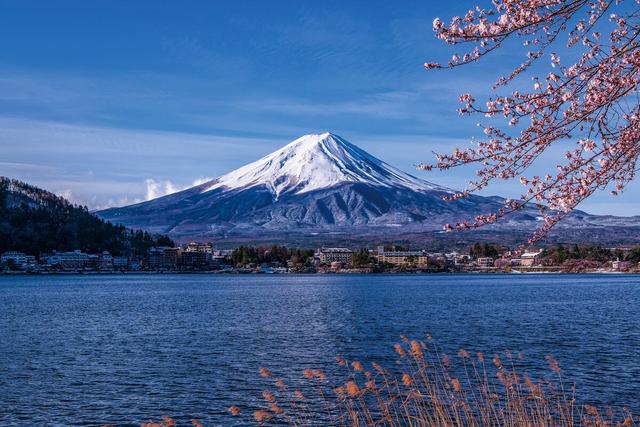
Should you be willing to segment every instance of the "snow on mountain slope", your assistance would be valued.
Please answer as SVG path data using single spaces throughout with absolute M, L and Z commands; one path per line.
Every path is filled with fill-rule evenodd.
M 439 233 L 443 224 L 472 219 L 477 214 L 494 212 L 504 205 L 500 197 L 484 197 L 476 195 L 452 202 L 443 201 L 442 196 L 453 191 L 414 177 L 389 165 L 336 135 L 324 133 L 304 136 L 259 160 L 224 175 L 219 178 L 173 194 L 130 206 L 108 209 L 97 213 L 101 218 L 130 227 L 168 234 L 177 239 L 212 239 L 229 242 L 267 240 L 301 242 L 312 236 L 322 236 L 329 240 L 333 238 L 379 241 L 383 238 L 396 239 L 400 233 Z M 523 239 L 539 225 L 538 212 L 532 208 L 517 212 L 491 230 L 526 230 Z M 562 222 L 560 228 L 574 231 L 584 228 L 598 233 L 598 219 L 579 212 Z M 634 219 L 626 225 L 638 226 L 638 220 Z
M 276 151 L 256 161 L 220 177 L 204 187 L 203 192 L 219 189 L 231 190 L 264 185 L 268 187 L 276 200 L 284 193 L 301 194 L 345 183 L 363 183 L 392 188 L 404 188 L 416 191 L 438 191 L 451 192 L 451 190 L 414 177 L 387 164 L 340 137 L 330 133 L 304 135 Z
M 472 215 L 493 211 L 502 206 L 501 201 L 477 196 L 451 203 L 443 201 L 442 196 L 452 190 L 417 178 L 389 165 L 335 134 L 324 133 L 306 135 L 256 161 L 213 180 L 180 192 L 126 207 L 108 209 L 97 213 L 100 217 L 124 225 L 177 236 L 225 236 L 233 232 L 253 236 L 266 233 L 335 231 L 339 229 L 353 231 L 355 227 L 366 227 L 365 234 L 380 229 L 440 229 L 444 223 L 465 219 Z

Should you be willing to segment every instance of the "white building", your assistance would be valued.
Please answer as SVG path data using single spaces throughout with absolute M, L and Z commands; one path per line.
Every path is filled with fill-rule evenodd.
M 612 262 L 612 269 L 618 271 L 627 271 L 632 265 L 632 263 L 627 261 L 622 261 L 618 259 L 617 260 Z
M 25 254 L 21 252 L 15 251 L 6 251 L 0 258 L 0 263 L 4 264 L 13 263 L 15 267 L 22 269 L 26 269 L 32 267 L 36 265 L 36 260 L 35 256 Z
M 478 267 L 485 268 L 494 267 L 494 262 L 493 258 L 487 257 L 481 257 L 476 260 L 476 264 Z
M 521 255 L 520 260 L 520 265 L 526 267 L 540 265 L 543 251 L 542 250 L 534 252 L 526 252 Z
M 207 244 L 192 242 L 186 246 L 186 252 L 196 252 L 205 253 L 213 255 L 214 251 L 212 244 L 206 243 Z
M 353 251 L 349 249 L 345 248 L 322 248 L 318 250 L 317 255 L 318 258 L 322 264 L 331 264 L 335 262 L 346 264 L 352 264 L 353 260 Z
M 471 256 L 466 254 L 458 254 L 452 258 L 455 266 L 470 264 L 471 260 Z
M 80 269 L 84 268 L 88 265 L 89 259 L 89 255 L 78 250 L 75 250 L 71 252 L 63 252 L 55 253 L 47 257 L 46 258 L 47 263 L 52 266 L 57 266 L 64 269 Z

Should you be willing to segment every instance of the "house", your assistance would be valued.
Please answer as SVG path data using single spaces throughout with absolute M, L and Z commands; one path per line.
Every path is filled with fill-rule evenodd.
M 627 261 L 622 261 L 618 259 L 617 260 L 612 262 L 611 265 L 612 265 L 612 269 L 616 271 L 626 271 L 630 269 L 632 265 L 632 263 Z
M 454 265 L 459 266 L 469 264 L 471 261 L 471 256 L 469 255 L 463 254 L 459 254 L 453 258 Z
M 126 268 L 129 270 L 134 271 L 139 271 L 143 268 L 144 262 L 144 260 L 140 259 L 130 259 Z
M 345 248 L 322 248 L 318 250 L 316 255 L 322 264 L 331 264 L 335 262 L 340 263 L 347 265 L 351 265 L 353 262 L 353 251 L 349 249 Z
M 21 252 L 17 251 L 8 251 L 3 253 L 0 259 L 0 264 L 13 264 L 14 267 L 21 269 L 29 269 L 35 267 L 37 263 L 35 256 L 25 254 Z
M 477 266 L 481 268 L 489 268 L 494 266 L 494 262 L 493 258 L 487 257 L 479 257 L 481 258 L 477 258 L 476 263 Z
M 520 260 L 520 265 L 524 267 L 528 267 L 540 265 L 543 251 L 541 250 L 534 252 L 526 252 L 521 255 Z

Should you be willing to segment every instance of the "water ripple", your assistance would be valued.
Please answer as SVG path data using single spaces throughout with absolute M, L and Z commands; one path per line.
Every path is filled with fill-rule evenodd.
M 226 408 L 231 404 L 247 407 L 257 404 L 263 387 L 256 370 L 264 365 L 280 375 L 296 380 L 304 367 L 322 367 L 332 373 L 335 354 L 393 365 L 392 346 L 401 334 L 419 338 L 431 332 L 445 350 L 454 353 L 460 348 L 489 353 L 506 349 L 525 352 L 528 371 L 544 374 L 544 355 L 552 352 L 561 364 L 565 376 L 576 382 L 581 399 L 627 406 L 640 413 L 640 282 L 639 276 L 482 276 L 478 275 L 418 276 L 262 276 L 148 275 L 132 276 L 0 277 L 0 425 L 139 425 L 140 421 L 169 414 L 180 419 L 200 418 L 207 426 L 243 424 L 227 415 Z

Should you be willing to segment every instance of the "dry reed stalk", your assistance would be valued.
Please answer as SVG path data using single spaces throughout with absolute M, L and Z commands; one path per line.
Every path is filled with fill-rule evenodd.
M 274 395 L 266 390 L 263 395 L 272 408 L 254 411 L 254 418 L 260 425 L 275 421 L 293 426 L 342 426 L 363 427 L 386 426 L 447 427 L 488 426 L 509 427 L 532 426 L 574 427 L 635 426 L 639 421 L 627 412 L 617 416 L 610 408 L 605 415 L 593 405 L 576 405 L 575 388 L 569 393 L 565 391 L 559 362 L 551 356 L 545 357 L 556 382 L 532 380 L 526 373 L 520 373 L 517 364 L 524 359 L 524 354 L 507 351 L 488 359 L 479 351 L 474 358 L 468 350 L 460 349 L 455 359 L 441 353 L 429 334 L 427 342 L 401 337 L 401 343 L 395 344 L 394 349 L 398 359 L 397 375 L 377 364 L 372 362 L 373 371 L 368 371 L 360 361 L 348 361 L 342 357 L 336 357 L 337 364 L 346 371 L 347 378 L 332 387 L 324 372 L 317 369 L 304 369 L 302 377 L 308 382 L 315 395 L 309 401 L 300 390 L 289 391 L 282 380 L 276 380 L 275 385 L 285 398 L 282 405 L 277 403 Z M 265 367 L 259 373 L 267 379 L 273 375 Z

